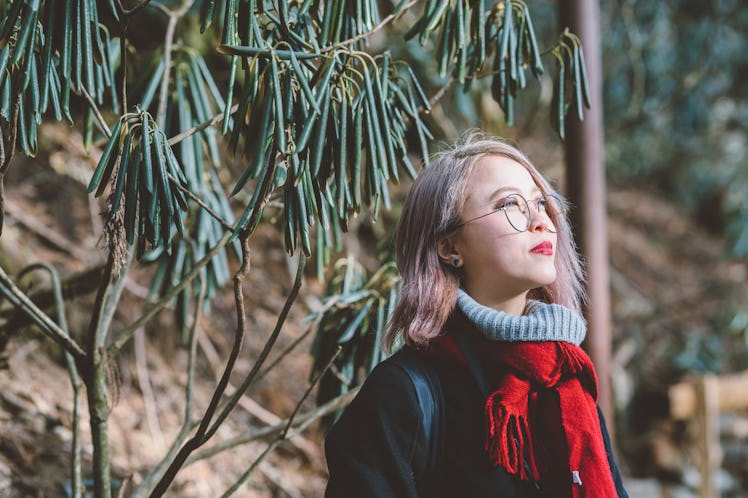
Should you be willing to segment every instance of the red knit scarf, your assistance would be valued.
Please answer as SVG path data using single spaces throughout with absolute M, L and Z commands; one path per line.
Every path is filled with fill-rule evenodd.
M 525 480 L 533 479 L 560 491 L 559 495 L 569 495 L 574 497 L 617 498 L 617 493 L 606 454 L 596 407 L 597 380 L 593 365 L 587 354 L 580 347 L 564 342 L 510 342 L 481 340 L 479 350 L 485 361 L 497 370 L 487 372 L 500 380 L 485 404 L 486 436 L 485 448 L 492 463 Z M 435 347 L 465 365 L 466 360 L 452 335 L 445 335 L 438 338 Z M 572 490 L 566 493 L 554 487 L 568 485 Z M 558 459 L 566 453 L 566 459 Z

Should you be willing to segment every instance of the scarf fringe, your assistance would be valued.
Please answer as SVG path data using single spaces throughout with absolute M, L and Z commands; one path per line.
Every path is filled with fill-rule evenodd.
M 485 448 L 489 458 L 494 465 L 504 467 L 509 473 L 517 475 L 523 480 L 539 480 L 539 475 L 533 449 L 533 444 L 526 410 L 517 409 L 517 406 L 512 409 L 505 403 L 498 402 L 494 399 L 498 393 L 494 393 L 486 400 L 485 411 L 488 437 L 486 439 Z

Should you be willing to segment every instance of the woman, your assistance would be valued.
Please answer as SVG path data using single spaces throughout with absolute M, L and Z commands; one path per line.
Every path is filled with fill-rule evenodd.
M 403 289 L 384 344 L 390 348 L 400 335 L 406 344 L 395 356 L 415 355 L 437 381 L 436 414 L 424 413 L 416 380 L 392 358 L 382 363 L 369 375 L 360 392 L 325 438 L 330 477 L 326 497 L 626 497 L 602 415 L 596 404 L 597 380 L 590 359 L 579 346 L 587 330 L 579 311 L 583 300 L 582 273 L 561 198 L 522 152 L 502 141 L 472 136 L 441 155 L 420 173 L 404 204 L 396 239 L 397 264 L 403 279 Z M 431 429 L 433 416 L 441 426 L 437 443 Z M 437 457 L 426 465 L 425 452 Z

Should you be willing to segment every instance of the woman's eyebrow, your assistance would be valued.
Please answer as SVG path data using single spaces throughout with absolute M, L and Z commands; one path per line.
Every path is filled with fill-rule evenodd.
M 511 186 L 505 186 L 499 188 L 493 192 L 491 194 L 487 199 L 492 200 L 498 198 L 498 197 L 506 192 L 517 193 L 521 192 L 518 188 Z
M 494 191 L 488 198 L 489 200 L 493 200 L 497 198 L 501 195 L 507 192 L 518 193 L 524 195 L 520 189 L 516 187 L 512 186 L 504 186 Z M 530 198 L 542 193 L 542 191 L 536 186 L 529 192 Z

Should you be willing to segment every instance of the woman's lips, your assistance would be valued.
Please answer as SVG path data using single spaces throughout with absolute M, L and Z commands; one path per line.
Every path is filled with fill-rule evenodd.
M 549 241 L 544 241 L 539 244 L 533 247 L 530 251 L 531 253 L 548 256 L 553 256 L 553 244 Z

